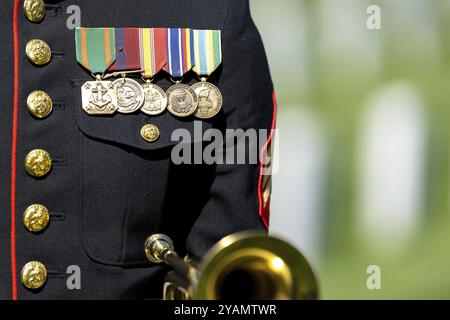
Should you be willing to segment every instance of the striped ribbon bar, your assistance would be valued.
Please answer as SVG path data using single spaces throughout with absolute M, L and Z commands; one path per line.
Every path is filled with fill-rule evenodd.
M 221 30 L 194 30 L 194 43 L 193 47 L 194 53 L 194 72 L 200 76 L 206 77 L 210 75 L 219 67 L 222 62 L 221 34 Z
M 75 32 L 76 50 L 77 61 L 84 67 L 89 70 L 94 74 L 103 73 L 113 64 L 116 59 L 115 34 L 114 28 L 77 28 Z
M 116 60 L 113 65 L 108 69 L 111 71 L 123 71 L 140 70 L 141 68 L 140 38 L 140 28 L 116 28 L 115 30 Z
M 144 78 L 152 78 L 164 68 L 167 64 L 167 29 L 163 28 L 144 28 L 140 30 L 140 61 L 141 69 L 144 70 L 143 74 Z
M 167 64 L 164 70 L 168 72 L 172 77 L 176 78 L 180 78 L 186 73 L 192 69 L 194 63 L 193 46 L 193 30 L 184 28 L 171 28 L 167 30 Z

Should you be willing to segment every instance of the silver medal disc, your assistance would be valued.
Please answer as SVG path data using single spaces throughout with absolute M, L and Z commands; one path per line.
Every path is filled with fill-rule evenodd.
M 113 84 L 115 86 L 117 94 L 118 112 L 126 114 L 130 114 L 140 109 L 144 102 L 144 92 L 141 86 L 137 81 L 127 78 L 122 78 L 114 81 Z
M 189 86 L 184 84 L 179 83 L 174 85 L 167 90 L 168 103 L 168 107 L 169 112 L 176 116 L 181 117 L 186 117 L 191 115 L 197 110 L 198 104 L 198 99 L 197 95 L 193 89 Z
M 158 86 L 149 82 L 142 85 L 142 88 L 144 92 L 144 96 L 145 100 L 143 105 L 141 108 L 142 112 L 146 113 L 146 114 L 155 116 L 160 114 L 166 110 L 167 106 L 167 96 L 165 92 Z

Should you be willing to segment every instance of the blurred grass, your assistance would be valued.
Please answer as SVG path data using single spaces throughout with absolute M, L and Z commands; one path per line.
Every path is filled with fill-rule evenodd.
M 342 255 L 337 259 L 330 260 L 319 274 L 321 289 L 321 298 L 327 299 L 450 299 L 450 278 L 446 275 L 450 269 L 450 259 L 448 251 L 450 221 L 447 220 L 430 225 L 427 231 L 422 235 L 417 243 L 411 244 L 410 250 L 404 256 L 389 260 L 374 256 L 369 253 L 352 251 Z M 382 271 L 381 276 L 381 290 L 368 290 L 366 284 L 367 274 L 360 272 L 373 264 L 379 265 Z

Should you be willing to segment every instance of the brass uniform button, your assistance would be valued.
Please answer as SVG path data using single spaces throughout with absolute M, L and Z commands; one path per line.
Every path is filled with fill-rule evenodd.
M 49 46 L 45 41 L 38 39 L 33 39 L 28 42 L 26 46 L 26 54 L 29 60 L 36 65 L 41 66 L 47 64 L 51 59 L 51 50 Z
M 23 222 L 27 230 L 31 232 L 38 232 L 43 231 L 47 227 L 49 223 L 50 217 L 48 209 L 44 206 L 40 204 L 33 204 L 26 209 L 23 216 Z
M 49 95 L 45 92 L 40 90 L 36 90 L 29 94 L 27 101 L 27 106 L 30 113 L 35 117 L 41 119 L 47 117 L 52 111 L 53 104 L 51 99 Z
M 47 271 L 45 265 L 40 262 L 36 261 L 31 261 L 26 264 L 22 269 L 21 274 L 21 280 L 24 286 L 30 289 L 38 289 L 42 287 L 45 283 L 47 279 Z
M 25 168 L 28 174 L 34 177 L 42 177 L 46 175 L 51 169 L 52 165 L 52 160 L 50 154 L 46 151 L 41 149 L 37 149 L 28 153 L 25 159 Z
M 45 4 L 43 0 L 25 0 L 23 6 L 24 13 L 28 20 L 32 22 L 41 22 L 43 19 L 46 13 Z
M 141 130 L 141 134 L 142 138 L 148 142 L 154 142 L 158 140 L 160 136 L 160 132 L 157 126 L 156 126 L 152 124 L 146 124 L 148 125 L 144 125 Z

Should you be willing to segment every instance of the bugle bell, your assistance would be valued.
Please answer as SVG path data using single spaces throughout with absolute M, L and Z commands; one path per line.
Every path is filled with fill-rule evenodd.
M 149 260 L 154 263 L 165 263 L 173 269 L 166 277 L 163 292 L 163 298 L 170 300 L 189 299 L 212 300 L 227 300 L 231 299 L 250 300 L 281 300 L 292 299 L 297 300 L 318 298 L 318 290 L 315 276 L 307 260 L 291 245 L 281 239 L 254 232 L 241 232 L 227 236 L 218 242 L 206 255 L 202 261 L 198 262 L 186 258 L 182 258 L 175 252 L 172 241 L 168 236 L 161 234 L 155 234 L 148 237 L 145 243 L 145 252 Z

